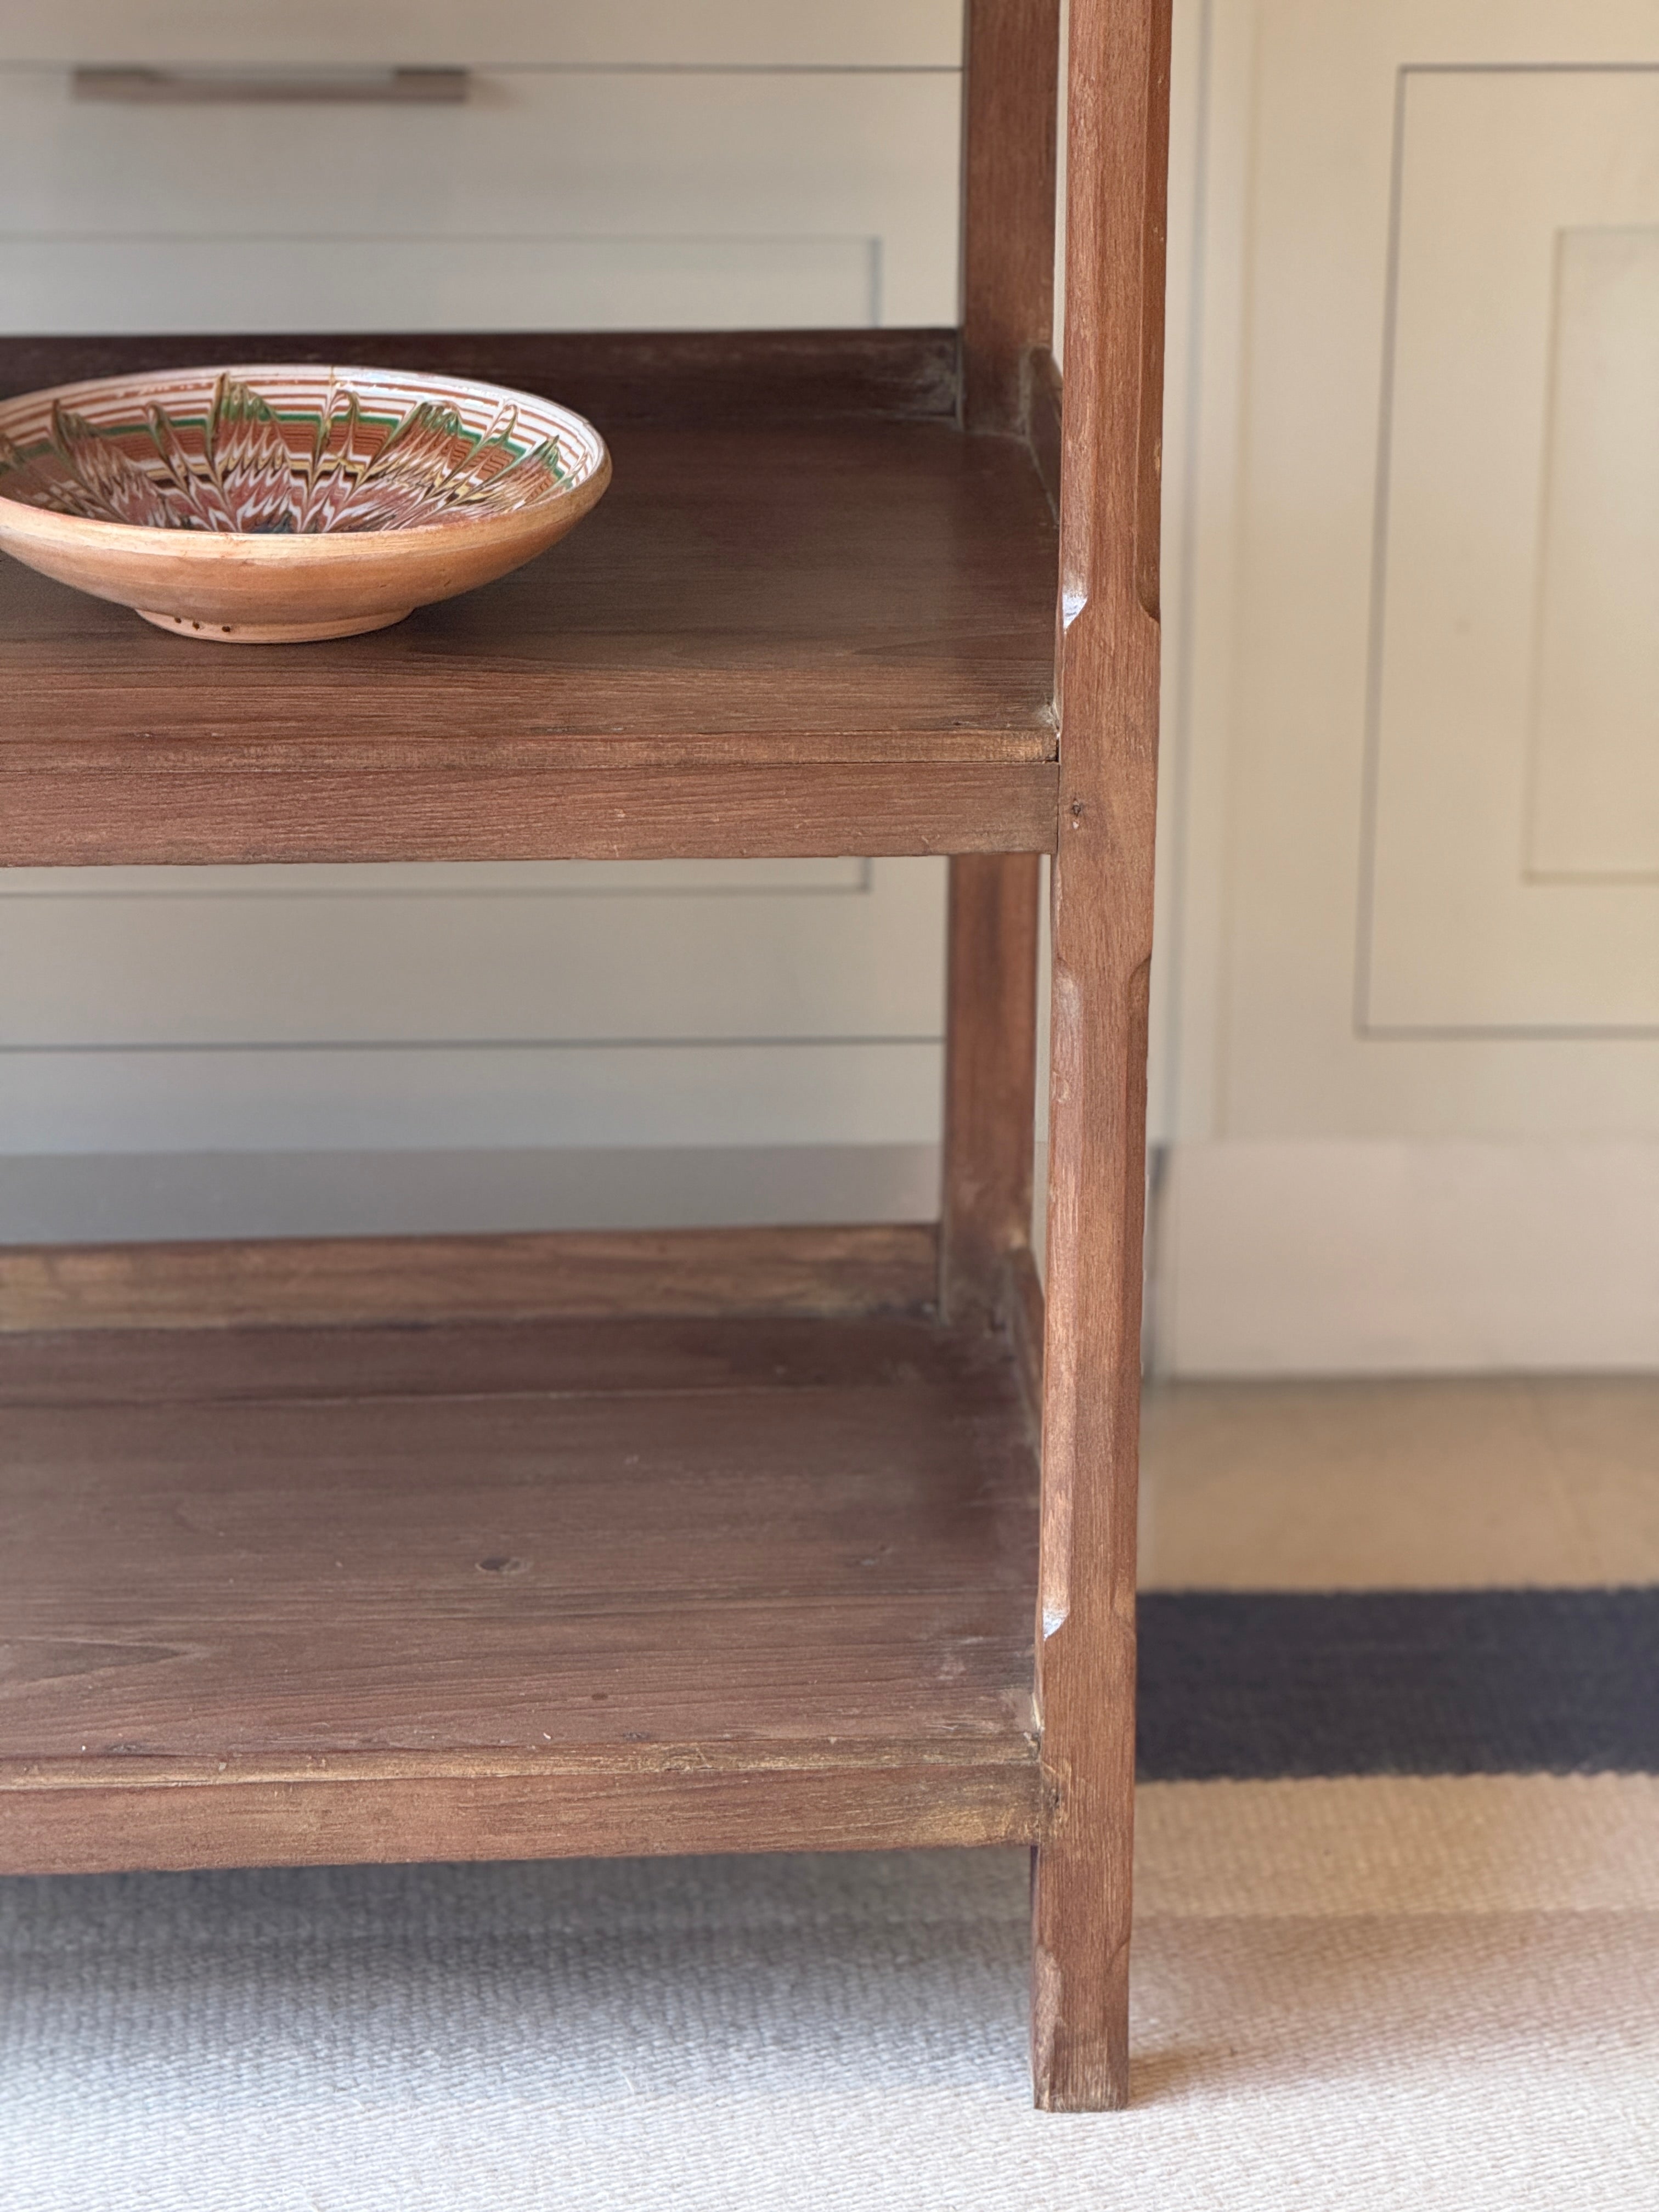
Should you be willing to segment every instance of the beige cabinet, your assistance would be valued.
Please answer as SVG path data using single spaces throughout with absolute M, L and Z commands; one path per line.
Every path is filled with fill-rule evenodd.
M 1187 1370 L 1653 1363 L 1659 1346 L 1659 8 L 1634 0 L 1494 5 L 1485 0 L 1217 0 L 1189 13 L 1188 123 L 1201 194 L 1183 235 L 1187 394 L 1170 421 L 1171 515 L 1162 1113 L 1168 1152 L 1158 1255 L 1160 1357 Z

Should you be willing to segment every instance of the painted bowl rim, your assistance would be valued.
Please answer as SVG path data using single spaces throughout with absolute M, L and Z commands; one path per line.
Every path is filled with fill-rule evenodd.
M 570 496 L 586 491 L 597 495 L 609 483 L 612 465 L 608 443 L 589 419 L 562 403 L 517 387 L 416 370 L 301 362 L 191 364 L 88 379 L 9 395 L 0 401 L 0 419 L 15 406 L 122 387 L 141 390 L 146 384 L 165 379 L 233 376 L 246 382 L 264 374 L 302 372 L 346 379 L 405 378 L 432 392 L 461 392 L 525 403 L 551 411 L 591 439 L 593 452 L 580 472 L 545 495 L 504 515 L 473 516 L 381 530 L 284 535 L 263 532 L 192 531 L 67 514 L 0 493 L 0 508 L 29 519 L 28 531 L 69 542 L 118 532 L 120 544 L 166 549 L 188 557 L 216 559 L 216 546 L 258 565 L 362 559 L 366 550 L 491 532 L 507 538 L 525 530 L 535 518 L 550 515 Z

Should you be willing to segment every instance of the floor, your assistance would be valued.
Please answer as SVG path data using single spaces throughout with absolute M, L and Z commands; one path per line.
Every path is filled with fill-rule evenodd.
M 1659 1376 L 1510 1377 L 1400 1382 L 1224 1382 L 1168 1384 L 1149 1392 L 1143 1409 L 1141 1579 L 1144 1589 L 1348 1589 L 1389 1588 L 1583 1587 L 1659 1583 Z
M 0 1881 L 0 2206 L 15 2212 L 662 2212 L 787 2205 L 859 2212 L 1640 2212 L 1659 2196 L 1659 1778 L 1643 1771 L 1387 1772 L 1152 1783 L 1141 1791 L 1133 2111 L 1062 2120 L 1030 2112 L 1024 2075 L 1025 1860 L 1010 1852 Z M 1659 1380 L 1185 1386 L 1153 1394 L 1146 1420 L 1146 1581 L 1163 1592 L 1511 1591 L 1659 1584 Z

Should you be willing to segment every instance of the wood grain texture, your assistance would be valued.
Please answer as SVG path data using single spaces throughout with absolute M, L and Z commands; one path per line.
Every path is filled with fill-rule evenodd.
M 1048 848 L 1054 838 L 1053 600 L 1057 544 L 1053 520 L 1024 448 L 933 424 L 860 423 L 750 431 L 623 428 L 615 438 L 612 489 L 570 538 L 510 576 L 373 635 L 325 644 L 210 653 L 10 562 L 0 562 L 0 648 L 9 675 L 8 711 L 0 720 L 0 864 L 817 854 Z
M 533 1773 L 465 1776 L 362 1773 L 343 1761 L 333 1773 L 242 1782 L 228 1770 L 198 1789 L 165 1784 L 56 1790 L 36 1773 L 30 1788 L 10 1792 L 0 1778 L 0 1874 L 97 1873 L 132 1870 L 769 1851 L 1011 1845 L 1030 1842 L 1042 1821 L 1042 1781 L 1034 1751 L 994 1759 L 977 1751 L 956 1759 L 899 1744 L 884 1760 L 702 1762 L 689 1748 L 662 1766 L 617 1759 L 580 1769 L 551 1759 Z
M 1030 1239 L 1032 1214 L 1040 869 L 1037 855 L 958 856 L 951 864 L 947 927 L 947 1018 L 943 1200 L 939 1250 L 941 1310 L 952 1322 L 990 1321 L 1001 1315 L 1007 1255 Z
M 511 1235 L 252 1240 L 96 1246 L 0 1246 L 0 1333 L 92 1329 L 216 1329 L 614 1315 L 850 1314 L 927 1309 L 936 1295 L 937 1233 L 931 1224 L 556 1232 Z
M 1030 1237 L 1036 1020 L 1037 904 L 1041 869 L 1035 855 L 958 857 L 951 861 L 948 929 L 947 1045 L 940 1263 L 941 1310 L 955 1320 L 988 1322 L 1000 1316 L 1006 1253 Z M 963 222 L 963 414 L 972 432 L 1019 432 L 1025 427 L 1027 362 L 1034 348 L 1049 344 L 1052 325 L 1060 0 L 969 0 L 964 14 Z
M 1039 865 L 1035 855 L 962 856 L 951 860 L 948 930 L 947 1045 L 940 1263 L 941 1310 L 956 1321 L 1000 1318 L 1007 1253 L 1029 1239 L 1031 1213 Z M 963 418 L 970 432 L 1021 433 L 1027 424 L 1027 368 L 1034 349 L 1048 347 L 1052 335 L 1060 0 L 969 0 L 964 14 L 963 219 Z
M 1025 390 L 1030 355 L 1052 342 L 1060 0 L 968 0 L 965 20 L 963 214 L 963 412 L 970 431 L 1021 432 L 1028 418 Z
M 957 414 L 959 333 L 951 329 L 868 331 L 651 333 L 443 332 L 300 335 L 0 336 L 0 398 L 92 378 L 197 365 L 218 366 L 274 360 L 422 371 L 494 381 L 550 398 L 609 424 L 759 425 L 865 419 L 954 422 Z
M 179 773 L 137 774 L 131 762 L 112 776 L 82 759 L 0 759 L 0 866 L 50 866 L 732 857 L 833 857 L 1052 850 L 1060 778 L 1053 763 L 805 764 L 797 768 L 565 769 L 551 745 L 538 771 L 344 775 L 325 769 L 239 775 L 229 747 Z
M 1038 1850 L 1034 1885 L 1033 2054 L 1037 2102 L 1056 2110 L 1116 2107 L 1128 2100 L 1128 1976 L 1133 1804 L 1135 1535 L 1145 1157 L 1146 1048 L 1152 930 L 1158 664 L 1158 631 L 1140 588 L 1144 427 L 1158 406 L 1147 383 L 1159 356 L 1146 325 L 1163 311 L 1159 171 L 1167 99 L 1168 0 L 1073 0 L 1070 24 L 1067 285 L 1062 477 L 1061 837 L 1054 867 L 1051 1130 L 1038 1683 L 1045 1771 L 1056 1796 L 1054 1823 Z
M 409 1330 L 423 1366 L 414 1389 L 389 1333 L 367 1332 L 362 1394 L 344 1387 L 346 1332 L 251 1331 L 160 1339 L 166 1371 L 143 1373 L 148 1334 L 82 1339 L 66 1374 L 61 1339 L 20 1339 L 9 1348 L 0 1555 L 0 1870 L 1030 1840 L 1041 1825 L 1041 1785 L 1030 1693 L 1037 1478 L 1013 1364 L 994 1339 L 893 1318 L 792 1324 L 599 1322 L 516 1328 L 499 1355 L 479 1328 Z
M 356 1320 L 351 1326 L 256 1322 L 230 1328 L 162 1329 L 134 1326 L 0 1334 L 0 1406 L 79 1406 L 319 1398 L 516 1397 L 826 1388 L 961 1376 L 960 1362 L 947 1333 L 916 1328 L 902 1308 L 871 1315 L 840 1314 L 832 1330 L 817 1317 L 747 1313 L 739 1329 L 723 1316 L 595 1316 L 536 1320 L 444 1320 L 442 1365 L 434 1368 L 428 1322 Z

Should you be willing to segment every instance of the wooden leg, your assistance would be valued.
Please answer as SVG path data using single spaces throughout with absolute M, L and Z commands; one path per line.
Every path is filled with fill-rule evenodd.
M 1034 2069 L 1037 2103 L 1053 2110 L 1115 2108 L 1128 2101 L 1128 1951 L 1131 1920 L 1135 1686 L 1135 1542 L 1145 1172 L 1146 1067 L 1152 929 L 1158 678 L 1158 484 L 1170 36 L 1169 0 L 1071 0 L 1069 42 L 1067 292 L 1061 465 L 1060 802 L 1054 872 L 1050 1183 L 1036 1679 L 1043 1761 L 1053 1796 L 1034 1878 Z
M 1128 1979 L 1134 1778 L 1135 1548 L 1143 1218 L 1147 963 L 1120 957 L 1142 933 L 1105 926 L 1093 855 L 1080 855 L 1082 884 L 1069 884 L 1064 844 L 1056 867 L 1056 938 L 1037 1680 L 1044 1766 L 1054 1795 L 1050 1826 L 1036 1854 L 1033 1893 L 1033 2063 L 1036 2102 L 1048 2110 L 1111 2110 L 1128 2100 Z
M 1040 855 L 1017 854 L 958 855 L 950 861 L 945 1157 L 940 1250 L 940 1306 L 947 1321 L 996 1317 L 1002 1309 L 1008 1254 L 1029 1243 L 1032 1194 Z

